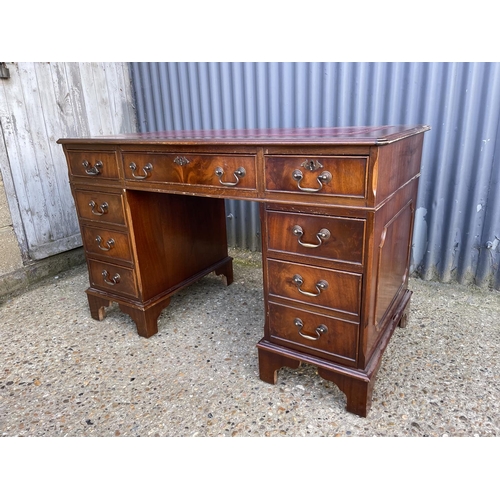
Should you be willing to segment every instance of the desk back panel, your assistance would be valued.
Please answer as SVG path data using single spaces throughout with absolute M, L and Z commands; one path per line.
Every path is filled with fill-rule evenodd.
M 128 190 L 127 195 L 127 203 L 131 219 L 131 230 L 134 236 L 136 259 L 141 282 L 142 300 L 148 300 L 174 287 L 180 287 L 185 280 L 227 257 L 225 214 L 223 199 L 196 197 Z

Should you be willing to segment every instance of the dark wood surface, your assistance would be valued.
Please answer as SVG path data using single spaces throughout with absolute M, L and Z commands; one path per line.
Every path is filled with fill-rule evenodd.
M 138 333 L 146 338 L 157 333 L 157 319 L 174 293 L 211 272 L 222 275 L 227 286 L 233 281 L 232 261 L 227 252 L 224 197 L 261 201 L 265 322 L 264 335 L 258 346 L 260 379 L 275 384 L 280 367 L 296 368 L 303 362 L 316 365 L 320 376 L 337 384 L 347 397 L 347 410 L 365 417 L 369 409 L 375 378 L 384 351 L 395 328 L 407 324 L 411 292 L 407 289 L 410 254 L 423 139 L 427 126 L 360 127 L 303 129 L 158 132 L 107 137 L 60 139 L 67 157 L 69 178 L 78 213 L 89 270 L 88 302 L 92 317 L 103 321 L 106 309 L 113 301 L 135 321 Z
M 266 173 L 266 190 L 270 191 L 298 193 L 298 184 L 292 175 L 295 170 L 300 171 L 303 177 L 300 183 L 302 189 L 320 189 L 316 192 L 322 195 L 334 195 L 355 198 L 365 198 L 367 190 L 367 177 L 368 157 L 360 156 L 322 156 L 319 161 L 319 165 L 315 164 L 316 170 L 312 171 L 303 167 L 304 163 L 308 164 L 312 161 L 310 156 L 293 156 L 289 155 L 281 156 L 273 155 L 266 157 L 265 169 Z M 323 183 L 321 190 L 318 181 L 318 176 L 324 175 L 326 171 L 331 175 L 331 180 Z
M 320 314 L 313 312 L 302 304 L 291 307 L 268 300 L 269 323 L 269 340 L 274 343 L 290 347 L 298 351 L 305 352 L 351 366 L 356 366 L 359 332 L 359 323 L 355 321 L 346 321 L 327 313 Z M 317 330 L 320 326 L 325 326 L 325 333 L 320 335 Z M 296 325 L 296 320 L 300 320 L 302 326 Z
M 118 163 L 115 151 L 90 151 L 86 150 L 80 151 L 71 151 L 68 155 L 68 165 L 72 176 L 84 178 L 87 181 L 94 176 L 97 180 L 106 179 L 119 179 Z
M 255 156 L 233 155 L 185 154 L 181 155 L 175 154 L 151 153 L 140 154 L 134 153 L 124 153 L 123 158 L 125 179 L 130 180 L 135 180 L 134 175 L 145 175 L 142 170 L 145 165 L 149 164 L 154 166 L 149 175 L 148 182 L 171 183 L 194 185 L 198 184 L 219 187 L 226 187 L 220 182 L 229 183 L 237 183 L 238 189 L 256 189 L 255 168 Z M 240 178 L 234 177 L 234 172 L 243 167 L 246 174 Z M 217 168 L 222 169 L 223 174 L 220 178 L 214 174 Z M 137 164 L 138 172 L 136 173 L 130 168 L 130 164 Z
M 130 190 L 127 194 L 128 207 L 130 211 L 131 224 L 134 235 L 136 258 L 136 268 L 141 277 L 141 298 L 145 301 L 150 300 L 168 290 L 175 289 L 199 273 L 228 257 L 224 203 L 222 199 L 181 196 Z
M 410 126 L 398 125 L 383 125 L 379 126 L 331 127 L 264 129 L 198 130 L 169 131 L 149 132 L 108 136 L 101 136 L 59 139 L 58 143 L 75 145 L 82 144 L 89 144 L 93 145 L 114 143 L 127 145 L 146 144 L 157 145 L 161 144 L 174 145 L 188 144 L 201 145 L 245 144 L 264 145 L 277 143 L 282 145 L 325 144 L 346 145 L 384 145 L 427 131 L 430 127 L 423 125 Z
M 324 265 L 332 265 L 333 261 L 345 266 L 350 264 L 362 265 L 364 256 L 365 226 L 364 219 L 303 214 L 299 212 L 294 213 L 266 210 L 267 240 L 267 249 L 277 255 L 295 254 L 301 260 L 305 258 L 314 258 L 321 259 Z M 326 228 L 330 235 L 325 239 L 320 236 Z M 293 231 L 298 231 L 297 227 L 301 228 L 303 234 L 300 236 Z M 303 245 L 319 245 L 313 248 Z
M 98 223 L 104 227 L 122 226 L 126 226 L 126 222 L 123 204 L 123 195 L 118 192 L 112 192 L 104 190 L 89 190 L 87 186 L 83 189 L 79 189 L 75 186 L 73 190 L 73 194 L 78 215 L 81 222 L 86 221 Z
M 115 230 L 111 230 L 101 225 L 96 227 L 89 224 L 82 224 L 81 229 L 83 242 L 89 257 L 100 260 L 121 262 L 124 264 L 132 264 L 133 260 L 130 239 L 128 233 Z
M 300 302 L 316 307 L 334 310 L 343 317 L 359 319 L 360 314 L 361 296 L 362 274 L 342 271 L 293 262 L 271 259 L 270 257 L 267 261 L 267 269 L 268 275 L 266 279 L 269 285 L 269 295 L 278 297 L 289 301 Z

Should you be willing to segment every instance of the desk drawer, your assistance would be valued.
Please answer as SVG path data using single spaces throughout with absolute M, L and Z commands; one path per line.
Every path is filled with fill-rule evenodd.
M 95 255 L 104 260 L 118 260 L 130 263 L 132 262 L 132 256 L 128 233 L 123 233 L 105 229 L 86 226 L 82 226 L 82 233 L 84 245 L 87 252 Z
M 73 176 L 82 177 L 89 179 L 118 179 L 119 177 L 116 155 L 114 151 L 71 151 L 67 153 L 70 172 Z
M 270 191 L 324 195 L 365 199 L 367 194 L 368 156 L 319 156 L 315 157 L 293 156 L 266 156 L 265 161 L 265 173 L 266 191 Z
M 267 261 L 269 294 L 297 301 L 346 313 L 359 318 L 362 275 L 322 268 L 269 259 Z
M 216 187 L 227 187 L 256 190 L 255 160 L 254 156 L 205 155 L 199 154 L 125 153 L 123 159 L 126 179 L 141 181 L 209 186 Z
M 359 330 L 359 324 L 342 320 L 329 316 L 316 314 L 302 309 L 293 308 L 269 302 L 269 330 L 272 341 L 292 348 L 299 351 L 330 358 L 341 358 L 343 362 L 347 360 L 353 364 L 356 360 Z
M 365 219 L 344 218 L 340 217 L 310 215 L 295 213 L 267 211 L 266 215 L 267 219 L 268 249 L 278 251 L 348 263 L 363 264 Z
M 123 198 L 121 194 L 92 191 L 88 191 L 75 189 L 74 193 L 77 210 L 80 218 L 89 220 L 116 224 L 126 226 L 123 203 Z
M 115 294 L 128 296 L 137 297 L 138 293 L 136 279 L 134 270 L 119 266 L 90 259 L 88 259 L 89 275 L 91 286 L 98 289 L 108 291 Z

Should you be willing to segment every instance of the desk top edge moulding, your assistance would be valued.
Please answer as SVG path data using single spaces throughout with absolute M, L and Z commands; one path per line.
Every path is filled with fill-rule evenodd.
M 88 268 L 90 285 L 86 292 L 92 318 L 103 321 L 107 307 L 114 301 L 134 321 L 140 336 L 149 337 L 158 332 L 158 318 L 174 293 L 214 271 L 229 286 L 233 279 L 232 258 L 228 255 L 224 198 L 260 202 L 264 307 L 264 335 L 257 345 L 260 379 L 274 385 L 281 367 L 297 368 L 302 362 L 317 366 L 319 376 L 335 383 L 347 397 L 347 411 L 366 417 L 370 407 L 375 379 L 383 354 L 396 327 L 407 325 L 411 292 L 408 288 L 410 256 L 424 133 L 431 128 L 425 125 L 236 130 L 172 131 L 59 139 L 67 159 L 69 180 L 76 207 Z
M 390 143 L 431 129 L 426 125 L 405 126 L 401 125 L 384 125 L 381 126 L 325 127 L 284 128 L 236 129 L 180 130 L 143 132 L 124 134 L 94 136 L 74 138 L 61 138 L 56 142 L 63 144 L 110 143 L 123 144 L 129 142 L 150 144 L 148 143 L 189 144 L 201 144 L 205 143 L 228 144 L 241 143 L 266 145 L 278 143 L 289 144 L 351 144 L 380 145 Z

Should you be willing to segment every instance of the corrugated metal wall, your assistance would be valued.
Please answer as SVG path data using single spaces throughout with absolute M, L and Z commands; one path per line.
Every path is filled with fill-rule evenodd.
M 500 63 L 131 63 L 140 131 L 164 130 L 405 124 L 429 124 L 433 129 L 425 134 L 421 181 L 413 245 L 412 266 L 424 279 L 455 280 L 493 286 L 500 290 L 500 163 Z M 257 250 L 260 245 L 258 206 L 247 202 L 227 201 L 229 244 Z

